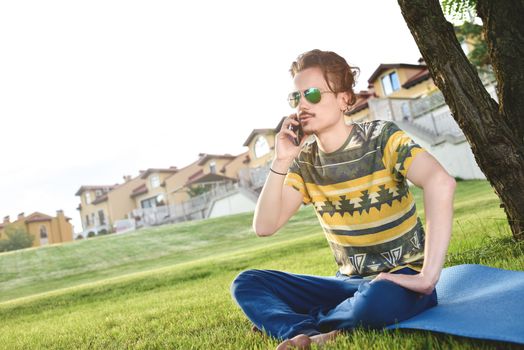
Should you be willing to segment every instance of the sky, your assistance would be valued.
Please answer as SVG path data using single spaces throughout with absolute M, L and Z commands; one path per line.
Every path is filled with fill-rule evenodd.
M 421 56 L 395 0 L 254 1 L 212 0 L 174 1 L 26 1 L 0 2 L 0 219 L 9 214 L 12 222 L 21 211 L 28 215 L 35 211 L 54 216 L 60 208 L 71 218 L 75 233 L 82 230 L 78 211 L 79 197 L 74 195 L 81 185 L 109 185 L 123 182 L 123 175 L 137 176 L 140 170 L 151 168 L 183 167 L 198 159 L 198 153 L 237 155 L 248 150 L 242 145 L 254 128 L 275 128 L 281 118 L 293 112 L 286 99 L 293 86 L 288 67 L 299 54 L 315 48 L 336 52 L 361 70 L 355 91 L 367 89 L 367 80 L 380 63 L 416 63 Z

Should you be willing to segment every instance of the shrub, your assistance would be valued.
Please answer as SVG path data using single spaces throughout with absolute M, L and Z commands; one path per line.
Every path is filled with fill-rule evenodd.
M 34 240 L 34 236 L 30 235 L 24 228 L 19 227 L 7 226 L 5 231 L 7 239 L 0 241 L 0 251 L 9 251 L 31 247 Z
M 82 236 L 81 234 L 77 236 L 76 239 L 77 240 L 79 240 L 84 239 L 83 234 Z
M 98 235 L 104 235 L 108 234 L 108 231 L 105 229 L 101 229 L 103 230 L 98 231 Z
M 95 236 L 95 232 L 94 231 L 90 231 L 87 235 L 88 238 L 94 237 Z

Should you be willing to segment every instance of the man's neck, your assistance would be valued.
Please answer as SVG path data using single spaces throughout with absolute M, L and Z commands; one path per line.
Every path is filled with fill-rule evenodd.
M 330 129 L 323 132 L 315 135 L 318 145 L 321 151 L 325 153 L 331 153 L 339 149 L 345 142 L 349 136 L 354 125 L 346 125 L 343 120 L 342 123 L 336 125 Z

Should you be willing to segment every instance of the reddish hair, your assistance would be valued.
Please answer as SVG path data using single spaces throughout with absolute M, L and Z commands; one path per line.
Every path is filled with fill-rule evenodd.
M 298 56 L 297 60 L 292 63 L 290 70 L 291 76 L 294 78 L 297 73 L 309 68 L 316 67 L 321 70 L 329 88 L 332 92 L 337 93 L 346 92 L 350 93 L 351 99 L 348 104 L 353 105 L 356 101 L 356 97 L 353 88 L 355 85 L 355 78 L 361 70 L 357 67 L 350 67 L 344 58 L 334 52 L 315 49 Z

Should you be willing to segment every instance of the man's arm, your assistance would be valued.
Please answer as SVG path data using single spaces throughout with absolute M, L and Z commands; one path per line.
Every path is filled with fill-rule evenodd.
M 423 189 L 425 214 L 426 220 L 424 262 L 421 272 L 417 275 L 410 275 L 383 273 L 379 274 L 374 280 L 387 279 L 409 289 L 425 294 L 431 294 L 440 276 L 444 264 L 452 230 L 453 208 L 453 200 L 456 182 L 447 172 L 434 157 L 427 152 L 422 152 L 415 156 L 407 173 L 407 179 L 417 186 Z
M 302 202 L 303 197 L 301 193 L 289 186 L 284 185 L 284 180 L 285 176 L 270 172 L 258 199 L 254 214 L 253 229 L 258 236 L 270 236 L 280 229 L 299 208 Z M 276 160 L 272 163 L 271 167 L 277 171 L 285 173 L 289 166 L 285 164 L 282 166 Z
M 268 176 L 258 199 L 255 210 L 253 222 L 253 229 L 258 236 L 270 236 L 280 229 L 299 208 L 303 198 L 302 194 L 289 186 L 284 185 L 285 175 L 294 159 L 299 153 L 306 140 L 305 136 L 297 147 L 291 140 L 297 136 L 293 131 L 288 128 L 291 125 L 297 125 L 300 123 L 295 119 L 296 115 L 292 115 L 284 120 L 281 129 L 275 138 L 275 155 L 271 167 L 276 172 L 270 172 Z

